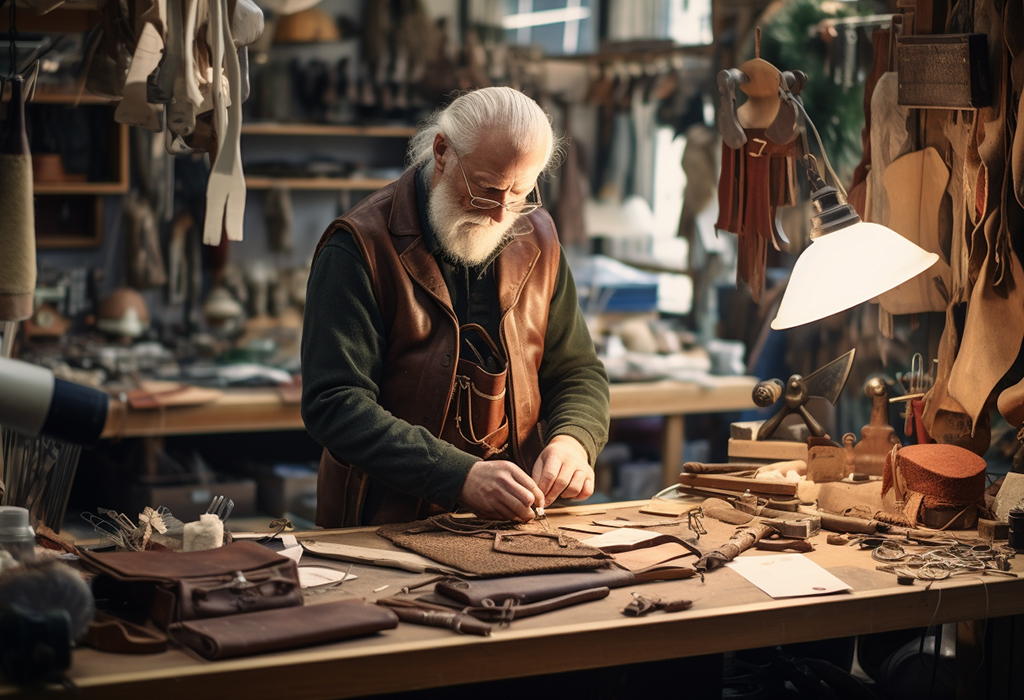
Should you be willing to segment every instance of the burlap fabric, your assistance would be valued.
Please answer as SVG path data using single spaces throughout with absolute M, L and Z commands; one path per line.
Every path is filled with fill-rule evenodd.
M 612 561 L 611 557 L 564 534 L 549 533 L 536 523 L 521 525 L 480 521 L 452 520 L 445 516 L 415 522 L 384 525 L 377 530 L 377 534 L 404 548 L 443 564 L 483 577 L 490 577 L 591 570 L 609 566 Z M 449 530 L 451 522 L 457 522 L 460 531 Z

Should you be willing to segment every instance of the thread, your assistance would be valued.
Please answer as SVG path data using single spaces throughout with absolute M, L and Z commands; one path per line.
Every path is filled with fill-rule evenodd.
M 216 514 L 202 514 L 199 521 L 186 523 L 184 527 L 183 546 L 183 551 L 187 552 L 208 550 L 222 546 L 224 537 L 224 524 Z

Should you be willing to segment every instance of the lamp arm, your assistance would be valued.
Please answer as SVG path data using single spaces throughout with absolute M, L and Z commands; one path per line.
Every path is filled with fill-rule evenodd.
M 835 183 L 836 187 L 841 193 L 845 200 L 847 193 L 838 176 L 832 168 L 819 133 L 806 111 L 801 100 L 793 98 L 793 102 L 804 119 L 811 129 L 821 152 L 825 167 Z

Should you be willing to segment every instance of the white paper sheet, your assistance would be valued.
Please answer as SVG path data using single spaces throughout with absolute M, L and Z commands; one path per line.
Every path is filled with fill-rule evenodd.
M 302 566 L 298 568 L 300 584 L 301 588 L 307 588 L 329 584 L 336 583 L 343 580 L 346 581 L 357 578 L 353 573 L 346 576 L 345 572 L 340 571 L 326 567 L 310 566 Z
M 287 547 L 278 553 L 293 560 L 297 563 L 300 561 L 303 552 L 303 548 L 297 544 L 293 546 Z
M 726 565 L 734 570 L 774 599 L 803 596 L 822 595 L 852 590 L 851 587 L 802 554 L 779 554 L 775 555 L 747 556 L 738 558 Z

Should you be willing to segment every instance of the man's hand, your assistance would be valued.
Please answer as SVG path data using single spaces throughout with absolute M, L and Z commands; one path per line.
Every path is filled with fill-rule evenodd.
M 582 499 L 590 497 L 594 491 L 594 472 L 590 465 L 587 452 L 575 438 L 567 435 L 560 435 L 554 437 L 541 453 L 533 467 L 532 476 L 540 490 L 544 493 L 544 499 L 539 505 L 547 506 L 559 497 Z
M 468 507 L 478 516 L 483 518 L 527 522 L 533 518 L 532 505 L 543 505 L 544 495 L 535 482 L 525 472 L 512 462 L 500 460 L 476 462 L 467 476 L 459 495 L 459 501 Z

